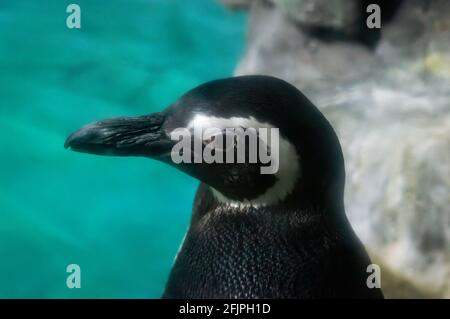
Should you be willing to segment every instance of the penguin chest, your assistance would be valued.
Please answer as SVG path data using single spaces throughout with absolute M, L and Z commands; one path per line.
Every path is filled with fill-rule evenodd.
M 313 242 L 305 243 L 300 246 L 295 244 L 297 232 L 293 233 L 287 228 L 270 225 L 248 216 L 227 216 L 201 221 L 190 229 L 172 270 L 166 289 L 164 297 L 169 298 L 296 298 L 300 295 L 317 294 L 311 290 L 323 286 L 320 281 L 325 279 L 319 275 L 325 253 L 322 249 L 315 247 L 309 247 Z

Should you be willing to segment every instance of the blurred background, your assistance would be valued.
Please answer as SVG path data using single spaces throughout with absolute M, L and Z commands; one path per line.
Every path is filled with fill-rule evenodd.
M 187 227 L 197 181 L 160 163 L 142 158 L 116 158 L 92 156 L 67 151 L 63 147 L 66 136 L 85 123 L 108 117 L 145 114 L 161 110 L 186 91 L 208 80 L 242 74 L 262 74 L 278 76 L 294 84 L 317 105 L 335 127 L 343 147 L 347 169 L 346 210 L 353 226 L 382 272 L 381 285 L 387 297 L 410 298 L 450 297 L 450 2 L 443 0 L 366 1 L 356 0 L 116 0 L 107 2 L 98 0 L 56 1 L 0 0 L 0 298 L 160 298 L 175 255 Z M 66 266 L 73 263 L 81 265 L 82 289 L 68 289 L 66 285 Z M 366 8 L 369 3 L 381 4 L 381 29 L 368 29 Z M 81 6 L 81 29 L 68 29 L 66 8 L 71 2 Z
M 0 0 L 0 9 L 0 186 L 0 297 L 53 298 L 91 297 L 136 298 L 160 297 L 175 255 L 188 225 L 197 181 L 155 161 L 136 158 L 112 158 L 88 156 L 65 150 L 63 144 L 67 135 L 85 123 L 113 116 L 145 114 L 162 110 L 186 91 L 206 81 L 231 75 L 244 46 L 246 12 L 233 13 L 216 1 L 142 0 L 90 0 L 64 1 Z M 66 266 L 72 262 L 81 266 L 82 289 L 66 288 Z M 76 2 L 81 8 L 81 29 L 67 29 L 66 24 L 66 6 Z

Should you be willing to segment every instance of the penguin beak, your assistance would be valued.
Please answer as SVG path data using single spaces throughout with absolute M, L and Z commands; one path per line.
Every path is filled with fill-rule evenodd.
M 110 119 L 89 124 L 71 134 L 67 139 L 64 146 L 74 151 L 99 155 L 122 156 L 143 156 L 157 158 L 163 157 L 170 153 L 173 143 L 161 128 L 165 118 L 164 113 L 156 113 L 151 115 L 135 117 L 122 117 Z

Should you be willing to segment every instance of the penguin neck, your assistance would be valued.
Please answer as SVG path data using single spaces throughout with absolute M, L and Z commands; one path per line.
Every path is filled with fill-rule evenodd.
M 227 225 L 236 223 L 240 225 L 236 230 L 229 229 L 230 232 L 239 231 L 240 227 L 249 228 L 270 229 L 270 232 L 283 234 L 289 229 L 295 232 L 302 233 L 307 229 L 321 225 L 325 225 L 326 215 L 335 213 L 320 205 L 309 203 L 299 203 L 295 197 L 289 197 L 282 201 L 272 205 L 261 206 L 257 207 L 250 205 L 231 205 L 225 202 L 219 202 L 214 196 L 208 186 L 208 190 L 195 205 L 191 222 L 191 228 L 195 231 L 200 230 L 205 232 L 218 227 L 221 229 Z
M 209 205 L 212 210 L 216 209 L 223 213 L 230 212 L 231 214 L 248 213 L 256 214 L 260 211 L 270 211 L 287 213 L 292 212 L 300 212 L 304 211 L 310 213 L 318 214 L 327 211 L 331 211 L 335 212 L 344 210 L 342 202 L 338 200 L 330 202 L 325 201 L 321 196 L 313 196 L 299 185 L 296 185 L 292 191 L 284 197 L 279 200 L 269 201 L 250 200 L 238 201 L 229 199 L 213 188 L 207 185 L 203 184 L 208 195 L 211 204 Z M 266 199 L 262 195 L 257 198 L 261 198 Z
M 233 206 L 228 203 L 218 201 L 212 192 L 211 187 L 201 182 L 196 195 L 190 224 L 190 228 L 197 229 L 206 225 L 210 226 L 216 222 L 229 220 L 233 221 L 240 220 L 260 225 L 262 227 L 273 227 L 273 225 L 289 225 L 294 228 L 298 228 L 300 232 L 303 227 L 308 227 L 314 224 L 321 223 L 331 233 L 339 234 L 339 229 L 347 229 L 349 225 L 345 215 L 344 207 L 342 201 L 337 201 L 325 203 L 311 200 L 309 194 L 302 193 L 302 189 L 298 188 L 289 196 L 284 200 L 276 204 L 260 207 L 256 207 L 249 205 L 241 205 Z

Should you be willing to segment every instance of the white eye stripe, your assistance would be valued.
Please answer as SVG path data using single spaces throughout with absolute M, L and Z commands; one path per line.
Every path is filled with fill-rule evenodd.
M 252 199 L 241 201 L 231 200 L 213 188 L 213 192 L 216 198 L 221 202 L 234 206 L 267 206 L 275 204 L 283 200 L 293 191 L 300 176 L 300 168 L 298 155 L 294 145 L 282 136 L 280 134 L 279 139 L 279 169 L 275 175 L 277 182 L 263 193 Z M 227 128 L 252 128 L 256 129 L 263 128 L 275 128 L 269 123 L 260 122 L 252 117 L 246 118 L 240 117 L 223 118 L 198 114 L 188 123 L 188 129 L 201 128 L 205 129 L 213 127 L 224 130 Z
M 249 128 L 251 127 L 256 129 L 261 128 L 274 128 L 274 126 L 269 123 L 258 122 L 255 118 L 251 117 L 247 118 L 241 117 L 221 118 L 221 117 L 208 116 L 197 114 L 188 124 L 188 128 L 192 129 L 195 127 L 199 128 L 200 127 L 204 129 L 211 127 L 223 129 L 230 128 Z

